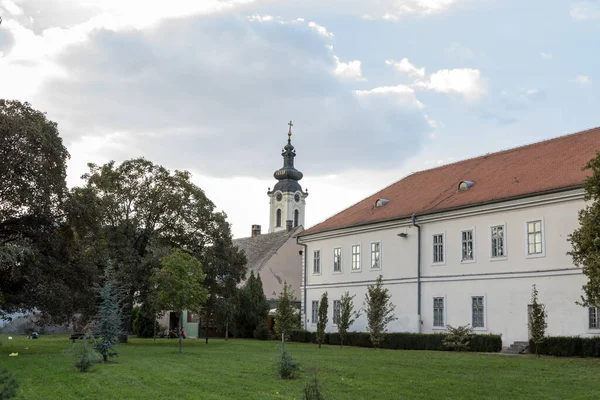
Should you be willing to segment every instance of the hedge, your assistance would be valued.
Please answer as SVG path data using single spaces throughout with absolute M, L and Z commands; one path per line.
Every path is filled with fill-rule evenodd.
M 389 349 L 418 350 L 436 350 L 441 351 L 448 350 L 443 344 L 444 334 L 393 333 L 392 333 L 387 333 L 380 348 Z M 470 344 L 469 352 L 499 352 L 502 348 L 502 341 L 500 335 L 473 335 Z M 348 332 L 346 338 L 344 345 L 372 348 L 369 334 L 365 332 Z M 316 333 L 303 330 L 295 330 L 291 332 L 290 341 L 308 343 L 316 343 Z M 332 345 L 341 345 L 339 333 L 326 333 L 324 343 Z
M 545 337 L 543 341 L 537 345 L 531 340 L 529 344 L 530 353 L 542 355 L 547 355 L 559 357 L 600 357 L 600 337 L 583 338 L 577 337 L 558 336 L 556 337 Z

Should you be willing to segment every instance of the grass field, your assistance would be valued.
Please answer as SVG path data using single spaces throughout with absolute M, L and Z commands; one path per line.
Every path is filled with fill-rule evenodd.
M 316 367 L 327 399 L 596 399 L 600 398 L 600 359 L 563 359 L 464 353 L 380 350 L 327 346 L 320 349 L 311 344 L 290 343 L 285 346 L 301 364 L 302 371 L 297 379 L 290 381 L 279 380 L 274 366 L 280 351 L 279 343 L 248 340 L 232 340 L 212 339 L 207 346 L 203 340 L 190 339 L 184 340 L 184 354 L 177 354 L 177 342 L 173 340 L 130 339 L 130 344 L 117 346 L 120 354 L 115 363 L 95 365 L 89 373 L 80 373 L 72 366 L 69 356 L 62 351 L 71 347 L 66 336 L 44 336 L 37 340 L 29 340 L 21 336 L 9 341 L 3 334 L 0 349 L 0 367 L 7 367 L 20 378 L 20 399 L 300 399 L 311 368 Z M 19 357 L 7 357 L 10 352 L 19 352 Z

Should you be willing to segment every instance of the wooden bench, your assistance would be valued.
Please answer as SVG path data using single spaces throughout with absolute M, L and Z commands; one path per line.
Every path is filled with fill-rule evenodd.
M 76 341 L 74 340 L 83 339 L 85 335 L 82 331 L 81 333 L 73 333 L 70 337 L 71 342 L 73 343 Z

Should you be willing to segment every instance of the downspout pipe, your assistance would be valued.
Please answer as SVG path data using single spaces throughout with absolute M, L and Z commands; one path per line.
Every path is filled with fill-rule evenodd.
M 299 237 L 296 237 L 296 241 L 297 245 L 303 246 L 304 250 L 302 251 L 303 263 L 303 272 L 304 278 L 303 283 L 304 281 L 303 288 L 303 305 L 304 309 L 303 322 L 304 330 L 308 330 L 307 323 L 307 317 L 306 319 L 307 311 L 307 245 L 299 242 Z
M 416 217 L 414 213 L 412 216 L 412 225 L 417 228 L 417 279 L 417 309 L 419 321 L 419 334 L 422 330 L 421 313 L 421 255 L 421 225 L 416 223 Z

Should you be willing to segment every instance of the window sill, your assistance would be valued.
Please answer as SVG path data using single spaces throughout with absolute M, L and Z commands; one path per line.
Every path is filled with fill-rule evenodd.
M 383 269 L 380 267 L 378 268 L 370 268 L 371 271 L 380 271 Z
M 447 331 L 447 329 L 448 328 L 439 326 L 436 326 L 432 327 L 432 330 L 435 331 Z
M 538 254 L 527 254 L 526 257 L 527 259 L 544 258 L 546 256 L 545 253 L 540 253 Z
M 444 262 L 439 262 L 437 263 L 432 263 L 431 266 L 443 266 L 447 264 Z
M 320 272 L 316 273 L 314 272 L 311 274 L 314 276 L 320 276 L 323 274 Z
M 344 272 L 340 271 L 333 271 L 332 274 L 336 275 L 340 275 Z
M 350 273 L 361 273 L 362 271 L 362 269 L 354 269 L 350 271 L 352 272 Z
M 473 329 L 473 331 L 480 332 L 487 332 L 488 329 L 485 327 L 476 327 L 471 329 Z
M 461 260 L 461 264 L 472 264 L 476 263 L 476 260 Z
M 592 334 L 596 335 L 600 334 L 600 328 L 589 328 L 587 332 L 588 334 Z
M 490 257 L 490 261 L 492 262 L 499 261 L 505 261 L 507 260 L 507 256 L 502 256 L 504 257 Z

